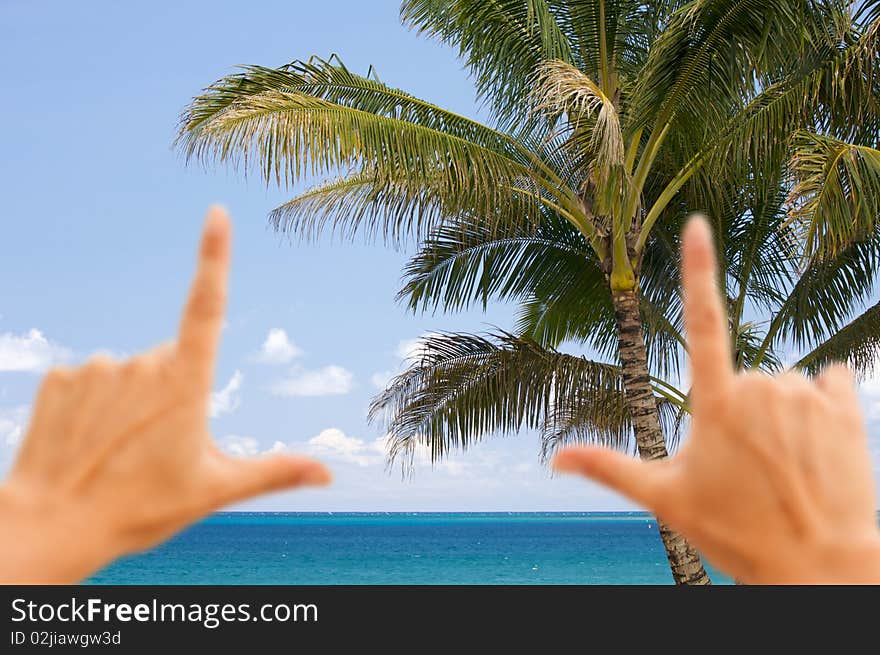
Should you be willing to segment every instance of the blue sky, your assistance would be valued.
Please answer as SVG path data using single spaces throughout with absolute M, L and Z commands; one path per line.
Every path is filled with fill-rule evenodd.
M 172 336 L 193 263 L 194 247 L 205 208 L 214 201 L 228 205 L 234 217 L 235 236 L 229 312 L 219 364 L 212 427 L 221 444 L 238 453 L 261 452 L 279 444 L 323 457 L 337 477 L 330 489 L 267 497 L 246 505 L 248 509 L 323 510 L 582 510 L 631 508 L 615 495 L 578 480 L 550 477 L 538 460 L 540 445 L 535 434 L 497 438 L 435 467 L 422 462 L 411 481 L 386 472 L 380 450 L 382 431 L 365 423 L 366 410 L 378 380 L 401 367 L 401 357 L 420 334 L 437 329 L 480 331 L 490 325 L 511 326 L 509 306 L 452 316 L 410 315 L 394 300 L 406 254 L 376 246 L 322 242 L 292 245 L 268 228 L 267 211 L 292 195 L 225 171 L 186 167 L 171 147 L 178 114 L 196 91 L 241 64 L 279 65 L 297 58 L 337 53 L 352 70 L 366 71 L 372 63 L 383 80 L 466 115 L 479 116 L 470 82 L 450 50 L 414 35 L 398 23 L 398 0 L 287 2 L 77 3 L 0 0 L 0 71 L 4 81 L 4 101 L 0 106 L 0 198 L 0 470 L 7 469 L 24 428 L 40 371 L 55 361 L 78 362 L 94 350 L 130 354 Z

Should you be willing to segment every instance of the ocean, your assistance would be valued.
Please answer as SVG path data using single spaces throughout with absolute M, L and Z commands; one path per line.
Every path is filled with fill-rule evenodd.
M 303 513 L 228 512 L 215 514 L 148 552 L 121 559 L 94 575 L 89 584 L 270 584 L 299 585 L 354 584 L 671 584 L 671 575 L 653 516 L 642 513 Z M 730 582 L 712 571 L 713 582 Z

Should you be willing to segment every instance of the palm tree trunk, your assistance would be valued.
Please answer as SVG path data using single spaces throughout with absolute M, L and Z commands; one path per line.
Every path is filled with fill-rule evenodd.
M 653 460 L 667 457 L 667 451 L 660 423 L 658 409 L 651 385 L 637 292 L 633 289 L 612 294 L 619 339 L 619 354 L 622 366 L 625 389 L 640 457 L 645 460 Z M 710 580 L 695 549 L 680 535 L 658 519 L 658 526 L 666 551 L 675 584 L 708 585 Z

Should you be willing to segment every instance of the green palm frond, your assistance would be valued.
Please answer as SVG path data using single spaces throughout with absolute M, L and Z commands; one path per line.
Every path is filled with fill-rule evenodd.
M 541 197 L 548 182 L 511 153 L 493 150 L 483 145 L 427 127 L 334 104 L 319 98 L 284 92 L 268 92 L 246 98 L 233 105 L 199 130 L 193 141 L 194 152 L 199 158 L 238 165 L 258 165 L 264 177 L 281 181 L 295 181 L 307 174 L 314 176 L 365 166 L 371 167 L 377 196 L 391 188 L 391 198 L 399 198 L 401 190 L 411 197 L 424 193 L 427 206 L 439 206 L 449 212 L 469 211 L 488 216 L 511 199 L 511 188 L 522 194 Z M 528 210 L 531 215 L 519 215 L 522 221 L 534 220 L 541 203 L 515 203 L 515 208 Z M 405 233 L 413 228 L 411 223 L 389 226 L 389 232 Z
M 880 234 L 876 233 L 849 245 L 835 257 L 824 260 L 813 260 L 801 272 L 784 301 L 776 307 L 761 349 L 767 351 L 788 341 L 798 348 L 814 348 L 843 327 L 858 307 L 868 300 L 873 289 L 877 269 L 880 264 Z
M 551 212 L 547 212 L 541 224 L 533 228 L 510 224 L 496 230 L 487 229 L 484 220 L 461 217 L 446 222 L 422 242 L 419 252 L 408 262 L 404 270 L 405 283 L 398 296 L 414 311 L 437 309 L 458 311 L 478 302 L 484 305 L 490 300 L 523 300 L 543 289 L 554 290 L 578 284 L 581 291 L 604 293 L 604 277 L 587 242 L 571 225 Z
M 731 13 L 718 25 L 720 41 L 736 51 L 725 58 L 715 54 L 710 70 L 731 70 L 723 75 L 743 75 L 744 87 L 737 83 L 725 92 L 725 85 L 708 82 L 694 86 L 695 77 L 684 70 L 693 53 L 684 32 L 675 37 L 673 25 L 664 31 L 663 38 L 681 38 L 681 60 L 667 60 L 671 86 L 661 86 L 658 96 L 635 96 L 630 114 L 642 117 L 654 101 L 662 107 L 645 148 L 644 165 L 635 171 L 635 189 L 639 189 L 660 145 L 678 155 L 675 171 L 653 203 L 649 203 L 637 247 L 641 250 L 654 224 L 667 205 L 693 177 L 702 175 L 708 180 L 736 177 L 732 170 L 743 169 L 743 161 L 765 172 L 784 166 L 790 134 L 799 129 L 818 129 L 869 143 L 880 137 L 878 54 L 880 50 L 880 22 L 876 20 L 865 26 L 851 16 L 849 3 L 834 0 L 816 5 L 786 0 L 768 3 L 765 9 L 755 8 L 753 0 L 727 3 Z M 753 29 L 733 26 L 737 12 L 753 10 L 768 13 L 758 53 L 750 53 L 748 44 L 728 40 L 736 29 Z M 689 4 L 711 6 L 721 7 L 727 0 Z M 688 110 L 677 106 L 676 98 L 687 98 Z M 792 30 L 783 29 L 795 16 L 797 24 Z M 651 76 L 648 65 L 642 86 Z M 678 75 L 690 80 L 681 87 Z M 673 128 L 660 131 L 662 124 Z
M 873 145 L 880 137 L 880 12 L 876 0 L 861 3 L 862 11 L 856 10 L 840 37 L 837 47 L 841 56 L 830 59 L 831 66 L 818 85 L 815 95 L 808 98 L 822 111 L 816 130 L 840 139 Z
M 198 132 L 221 114 L 246 98 L 273 92 L 300 94 L 319 99 L 344 107 L 416 124 L 480 143 L 492 149 L 502 149 L 511 145 L 511 138 L 507 135 L 381 82 L 373 71 L 364 76 L 351 72 L 337 56 L 333 55 L 328 61 L 314 56 L 307 61 L 296 60 L 276 69 L 253 65 L 243 67 L 241 72 L 221 78 L 195 97 L 180 117 L 178 143 L 187 157 L 195 155 L 199 144 Z
M 656 40 L 635 91 L 633 115 L 638 124 L 659 129 L 672 120 L 679 126 L 704 126 L 725 118 L 729 107 L 738 105 L 742 98 L 753 96 L 759 76 L 766 69 L 772 70 L 805 54 L 805 48 L 813 47 L 826 29 L 824 21 L 817 21 L 809 0 L 694 0 L 678 9 Z
M 762 312 L 772 312 L 783 303 L 797 276 L 798 251 L 796 237 L 783 225 L 785 221 L 784 202 L 787 193 L 781 171 L 769 172 L 765 175 L 755 172 L 746 183 L 725 189 L 726 204 L 720 218 L 723 224 L 720 230 L 725 236 L 725 251 L 723 256 L 727 263 L 728 290 L 732 300 L 730 311 L 732 324 L 737 325 L 743 322 L 746 311 L 750 307 Z
M 415 233 L 419 232 L 423 223 L 433 224 L 442 220 L 445 216 L 439 203 L 430 201 L 422 195 L 415 193 L 405 185 L 396 185 L 390 182 L 381 187 L 377 182 L 376 175 L 367 173 L 354 173 L 347 176 L 329 180 L 317 185 L 274 209 L 270 215 L 270 221 L 276 231 L 284 233 L 297 233 L 306 238 L 314 238 L 330 226 L 331 231 L 343 231 L 343 237 L 353 237 L 357 232 L 370 237 L 378 234 L 387 241 L 393 241 L 392 236 L 406 236 L 398 232 L 390 233 L 389 226 L 410 225 Z
M 648 206 L 637 248 L 641 249 L 655 223 L 668 205 L 691 179 L 702 174 L 709 183 L 720 178 L 746 181 L 734 171 L 760 170 L 762 174 L 770 174 L 784 167 L 790 152 L 788 145 L 791 135 L 807 126 L 824 124 L 839 131 L 845 131 L 844 125 L 862 125 L 862 136 L 869 139 L 880 136 L 880 111 L 869 110 L 875 102 L 877 82 L 861 72 L 875 64 L 876 51 L 872 27 L 870 44 L 862 40 L 839 47 L 824 41 L 808 54 L 799 59 L 796 66 L 777 79 L 771 80 L 739 110 L 730 115 L 716 115 L 704 130 L 697 130 L 695 122 L 681 133 L 674 131 L 666 139 L 668 148 L 681 155 L 664 187 Z M 821 111 L 830 105 L 859 105 L 856 113 Z M 854 122 L 852 116 L 862 119 Z
M 401 7 L 401 17 L 404 23 L 420 33 L 429 35 L 455 48 L 472 75 L 479 96 L 491 106 L 499 122 L 506 125 L 529 123 L 532 117 L 521 100 L 531 91 L 531 81 L 542 61 L 557 59 L 572 62 L 575 55 L 569 34 L 564 32 L 557 14 L 548 0 L 403 0 Z
M 435 220 L 464 212 L 487 215 L 504 211 L 525 221 L 534 220 L 543 204 L 549 203 L 560 212 L 578 211 L 577 202 L 553 170 L 540 156 L 512 137 L 435 106 L 373 79 L 353 74 L 341 64 L 314 59 L 308 63 L 296 62 L 278 70 L 250 67 L 242 73 L 222 79 L 196 98 L 182 117 L 178 145 L 186 157 L 257 169 L 265 180 L 287 186 L 307 176 L 338 175 L 370 184 L 324 184 L 275 210 L 274 223 L 291 231 L 306 231 L 328 224 L 352 231 L 344 220 L 355 206 L 356 224 L 370 225 L 386 212 L 400 221 L 381 230 L 389 238 L 429 229 Z M 306 213 L 317 208 L 322 213 L 317 218 Z M 409 211 L 403 206 L 413 203 L 419 211 Z
M 517 313 L 515 327 L 516 333 L 532 339 L 546 347 L 557 347 L 567 341 L 582 344 L 597 352 L 602 357 L 613 360 L 616 356 L 617 334 L 610 294 L 606 286 L 590 285 L 587 276 L 577 281 L 584 284 L 571 284 L 541 295 L 535 295 L 520 303 Z
M 794 367 L 813 375 L 832 362 L 846 363 L 858 376 L 865 377 L 872 375 L 876 370 L 880 353 L 880 303 L 874 305 L 837 331 L 824 342 L 801 358 Z
M 595 416 L 595 422 L 581 424 L 578 429 L 580 436 L 591 434 L 594 441 L 621 448 L 630 448 L 630 427 L 622 397 L 622 377 L 618 366 L 586 359 L 542 347 L 534 341 L 502 332 L 485 336 L 451 333 L 428 336 L 423 342 L 420 356 L 375 399 L 371 407 L 370 421 L 383 420 L 389 433 L 389 457 L 408 459 L 418 447 L 427 447 L 435 460 L 452 450 L 465 449 L 488 434 L 497 433 L 509 434 L 524 429 L 539 429 L 548 436 L 562 430 L 562 416 Z
M 791 221 L 804 231 L 806 257 L 822 258 L 835 255 L 851 243 L 873 233 L 880 220 L 880 150 L 806 132 L 800 132 L 796 137 L 794 154 L 790 165 L 795 181 L 788 199 Z
M 676 9 L 684 4 L 684 0 L 663 0 L 647 3 L 637 0 L 557 0 L 551 4 L 559 8 L 556 12 L 565 32 L 572 35 L 576 62 L 581 69 L 600 80 L 609 88 L 614 87 L 613 80 L 603 81 L 603 60 L 612 64 L 611 75 L 621 81 L 635 77 L 645 64 L 652 45 Z M 603 41 L 605 54 L 603 59 Z
M 379 171 L 364 170 L 318 184 L 274 209 L 269 220 L 277 231 L 313 239 L 325 231 L 338 233 L 347 239 L 360 235 L 367 238 L 378 237 L 387 242 L 396 243 L 408 237 L 429 235 L 460 214 L 474 212 L 475 208 L 469 207 L 466 196 L 450 196 L 426 185 L 411 184 L 412 180 L 384 179 Z M 558 206 L 548 197 L 523 184 L 519 186 L 500 186 L 495 190 L 497 203 L 492 208 L 483 207 L 481 228 L 492 235 L 507 233 L 510 214 L 521 218 L 514 227 L 524 233 L 535 232 L 534 217 L 548 207 L 555 211 Z

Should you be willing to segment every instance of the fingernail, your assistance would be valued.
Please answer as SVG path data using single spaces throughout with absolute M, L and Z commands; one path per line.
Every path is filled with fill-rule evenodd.
M 688 231 L 692 233 L 701 233 L 711 238 L 711 228 L 705 215 L 698 213 L 694 213 L 689 216 L 685 226 L 685 231 Z
M 225 231 L 229 220 L 227 211 L 222 205 L 216 204 L 210 207 L 207 213 L 205 228 L 205 232 L 212 236 Z

